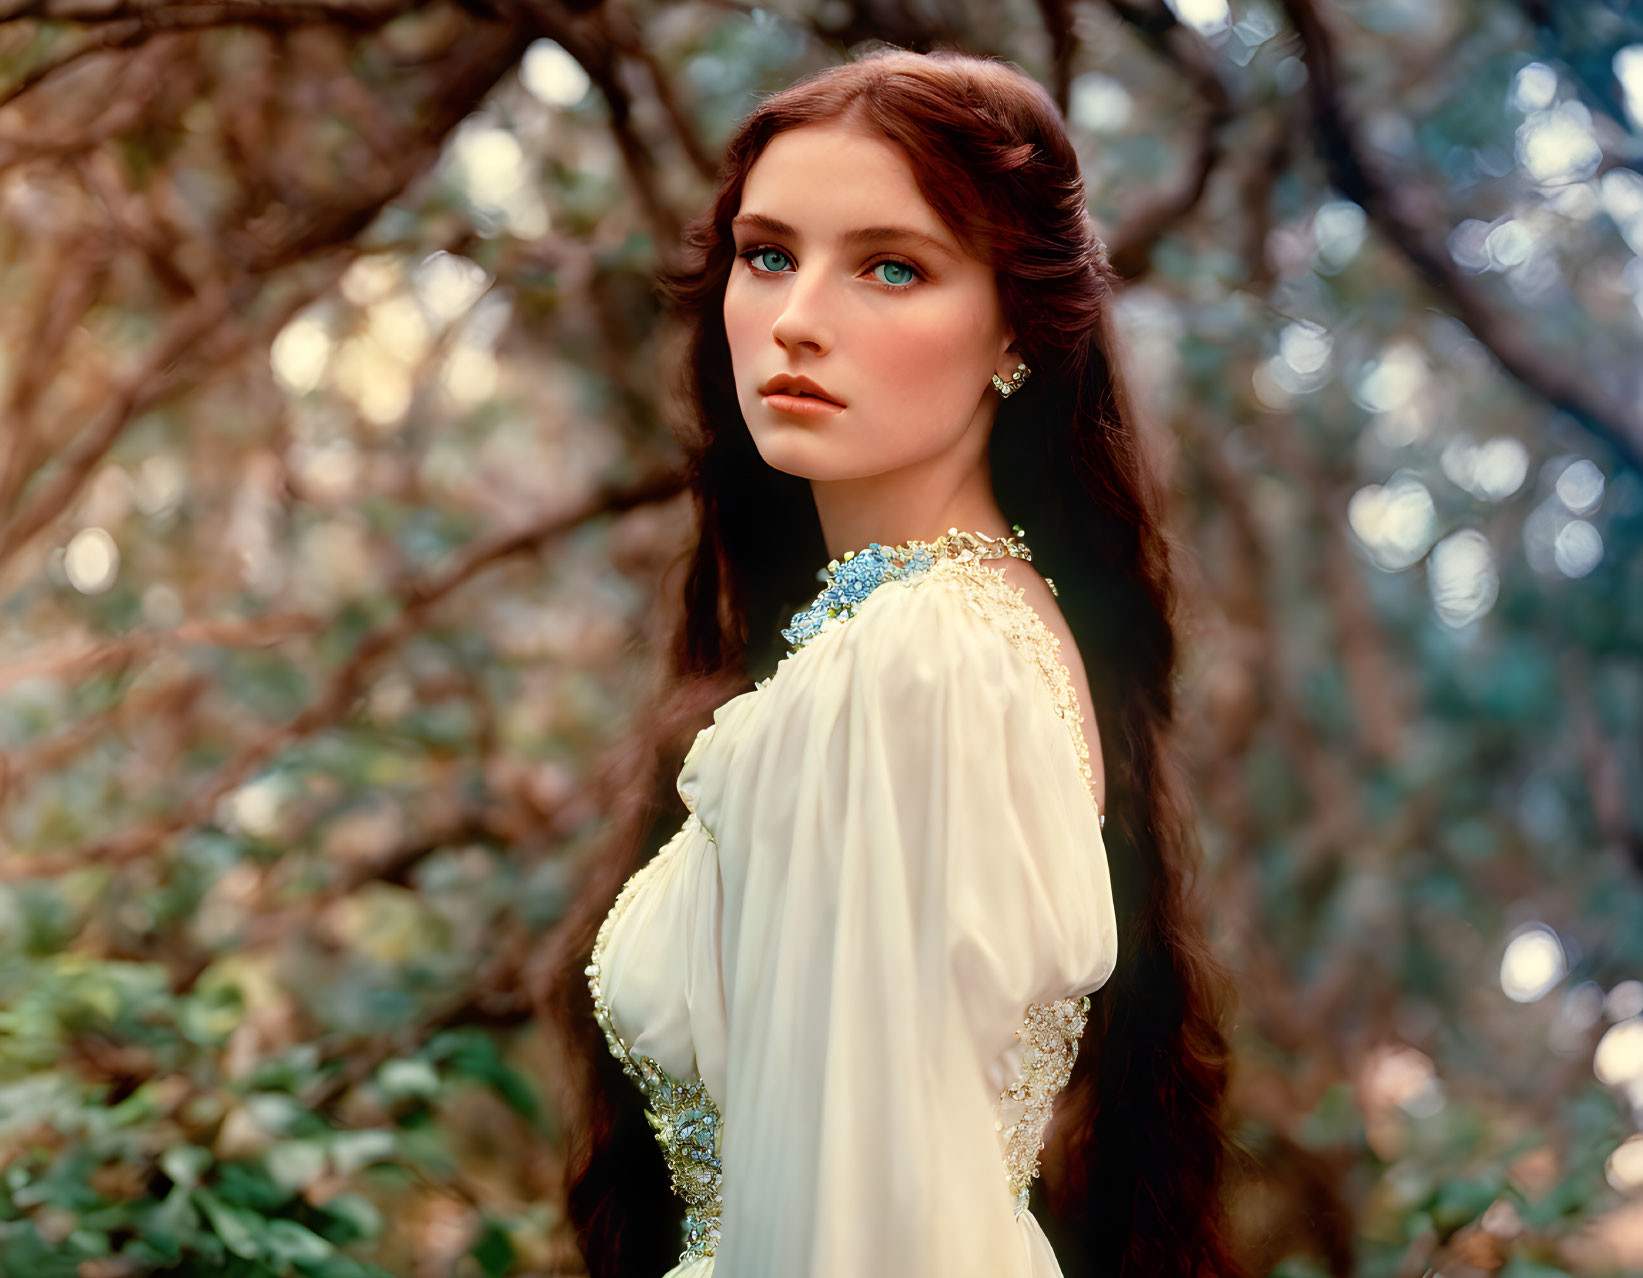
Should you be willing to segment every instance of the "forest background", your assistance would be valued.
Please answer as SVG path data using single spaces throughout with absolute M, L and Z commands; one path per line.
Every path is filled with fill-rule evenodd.
M 707 193 L 724 138 L 760 95 L 878 41 L 1009 57 L 1054 93 L 1078 138 L 1095 214 L 1126 283 L 1116 303 L 1136 384 L 1166 447 L 1193 616 L 1181 688 L 1217 946 L 1236 974 L 1233 1219 L 1256 1274 L 1537 1278 L 1643 1269 L 1643 178 L 1643 18 L 1623 0 L 1036 0 L 796 0 L 758 9 L 734 0 L 0 0 L 0 1271 L 7 1275 L 575 1275 L 583 1270 L 563 1215 L 561 1073 L 537 1006 L 551 934 L 613 812 L 654 797 L 623 787 L 649 659 L 664 630 L 657 585 L 689 544 L 655 275 Z M 676 761 L 689 737 L 649 743 Z

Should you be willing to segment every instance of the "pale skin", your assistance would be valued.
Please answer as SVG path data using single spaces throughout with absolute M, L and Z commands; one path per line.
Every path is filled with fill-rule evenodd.
M 951 527 L 998 537 L 1010 531 L 993 491 L 986 451 L 1000 398 L 990 381 L 995 372 L 1006 381 L 1023 360 L 1002 310 L 993 269 L 967 252 L 921 195 L 901 147 L 852 124 L 831 122 L 782 131 L 767 145 L 748 175 L 733 229 L 737 254 L 724 300 L 724 319 L 739 403 L 761 457 L 777 470 L 809 479 L 829 555 L 836 557 L 875 541 L 885 545 L 932 540 Z M 988 562 L 1016 586 L 1061 643 L 1060 653 L 1079 699 L 1098 803 L 1105 811 L 1104 768 L 1087 676 L 1074 638 L 1046 581 L 1029 562 L 1007 557 Z M 760 389 L 781 372 L 808 377 L 844 408 L 819 416 L 776 408 Z M 871 227 L 912 231 L 862 241 L 849 233 Z

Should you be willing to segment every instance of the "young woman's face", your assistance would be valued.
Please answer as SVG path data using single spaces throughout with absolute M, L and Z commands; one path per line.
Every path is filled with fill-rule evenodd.
M 1003 320 L 993 269 L 966 253 L 920 194 L 904 152 L 895 144 L 846 126 L 807 125 L 778 134 L 765 148 L 748 175 L 733 227 L 737 257 L 726 289 L 724 319 L 740 407 L 763 459 L 776 469 L 815 481 L 880 475 L 937 456 L 974 432 L 989 430 L 997 399 L 990 380 L 995 371 L 1006 377 L 1018 362 L 1009 350 L 1014 337 Z M 837 404 L 766 394 L 770 380 L 784 374 L 806 377 Z

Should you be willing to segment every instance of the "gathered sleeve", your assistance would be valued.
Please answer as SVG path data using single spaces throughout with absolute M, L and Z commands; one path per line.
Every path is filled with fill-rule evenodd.
M 1030 1262 L 1005 1175 L 997 1118 L 1002 1069 L 1029 1003 L 1087 993 L 1105 982 L 1116 960 L 1116 926 L 1101 829 L 1070 734 L 1037 667 L 967 597 L 961 581 L 937 577 L 880 586 L 839 632 L 823 634 L 779 667 L 756 730 L 739 734 L 734 785 L 702 798 L 703 818 L 718 837 L 726 903 L 721 938 L 729 1036 L 724 1089 L 724 1200 L 717 1278 L 953 1278 L 958 1274 L 1027 1275 Z

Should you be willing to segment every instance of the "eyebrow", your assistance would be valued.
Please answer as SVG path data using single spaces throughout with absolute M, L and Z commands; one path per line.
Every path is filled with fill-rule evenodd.
M 915 242 L 951 258 L 958 256 L 945 243 L 925 233 L 912 228 L 888 225 L 878 225 L 851 229 L 839 237 L 846 246 L 861 246 L 895 240 Z M 743 227 L 761 230 L 767 233 L 792 239 L 801 238 L 796 228 L 778 219 L 759 213 L 741 213 L 734 217 L 731 224 L 733 228 Z

